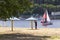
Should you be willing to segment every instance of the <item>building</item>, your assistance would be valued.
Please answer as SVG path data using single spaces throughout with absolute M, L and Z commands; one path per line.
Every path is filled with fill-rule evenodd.
M 52 17 L 50 18 L 55 19 L 60 19 L 60 12 L 53 12 L 51 13 Z

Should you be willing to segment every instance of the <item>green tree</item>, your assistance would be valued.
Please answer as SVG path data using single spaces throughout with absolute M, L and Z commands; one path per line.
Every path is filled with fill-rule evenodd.
M 22 13 L 30 8 L 31 2 L 30 4 L 29 0 L 0 0 L 0 19 L 5 19 L 6 20 L 8 18 L 12 17 L 16 17 L 18 14 L 19 13 L 17 12 Z
M 22 13 L 30 8 L 31 2 L 28 0 L 0 0 L 0 20 L 7 20 L 7 17 L 9 19 L 11 17 L 19 17 L 18 14 L 19 12 L 19 16 L 21 12 Z M 13 19 L 11 23 L 12 23 L 12 32 L 13 30 Z

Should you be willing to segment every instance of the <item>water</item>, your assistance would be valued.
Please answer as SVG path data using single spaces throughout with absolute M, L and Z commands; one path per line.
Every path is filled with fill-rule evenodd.
M 14 21 L 14 27 L 26 28 L 30 28 L 30 21 L 22 20 L 18 21 Z M 54 25 L 49 25 L 46 27 L 51 28 L 60 28 L 60 20 L 51 20 L 53 24 Z M 0 21 L 0 26 L 6 27 L 4 26 L 8 27 L 11 27 L 11 21 L 5 21 L 7 22 L 3 21 Z M 40 22 L 40 20 L 38 20 L 37 23 L 38 28 L 44 28 L 46 26 L 42 26 Z

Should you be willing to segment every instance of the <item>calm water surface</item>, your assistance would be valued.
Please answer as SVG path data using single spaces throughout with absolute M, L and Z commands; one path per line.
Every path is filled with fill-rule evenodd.
M 14 21 L 14 27 L 26 28 L 30 28 L 30 21 L 22 20 L 18 21 Z M 50 21 L 54 24 L 53 25 L 49 25 L 46 27 L 51 28 L 60 28 L 60 20 L 52 20 Z M 0 21 L 0 26 L 6 27 L 4 26 L 11 27 L 11 21 L 5 21 L 7 22 L 3 21 Z M 44 28 L 46 26 L 42 26 L 40 22 L 40 20 L 37 21 L 38 28 Z

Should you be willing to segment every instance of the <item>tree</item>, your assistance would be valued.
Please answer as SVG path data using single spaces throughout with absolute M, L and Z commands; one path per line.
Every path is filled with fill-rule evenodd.
M 0 20 L 7 20 L 7 17 L 9 19 L 11 17 L 19 17 L 18 14 L 19 12 L 19 16 L 21 12 L 22 13 L 30 8 L 31 2 L 30 4 L 29 0 L 0 0 Z M 12 32 L 13 30 L 13 19 L 12 21 Z
M 26 10 L 30 8 L 30 4 L 32 4 L 28 1 L 30 0 L 0 0 L 0 19 L 5 19 L 6 20 L 8 18 L 13 17 L 17 17 L 18 16 L 18 12 L 21 13 L 22 13 Z

